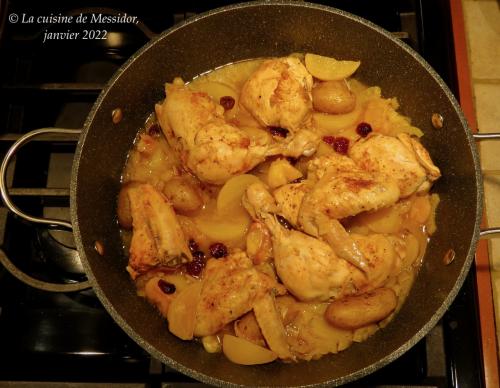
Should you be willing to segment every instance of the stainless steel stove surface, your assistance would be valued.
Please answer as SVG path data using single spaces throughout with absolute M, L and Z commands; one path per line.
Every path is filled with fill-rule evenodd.
M 106 82 L 125 60 L 152 37 L 187 16 L 228 3 L 224 1 L 175 2 L 159 5 L 155 2 L 95 1 L 11 1 L 7 3 L 0 0 L 0 150 L 2 157 L 15 139 L 32 129 L 46 127 L 81 128 L 94 101 Z M 197 385 L 193 380 L 172 370 L 153 359 L 124 334 L 102 307 L 92 290 L 69 293 L 49 292 L 26 286 L 0 266 L 0 386 L 147 386 L 151 387 Z M 457 299 L 438 326 L 425 338 L 399 359 L 381 370 L 357 382 L 352 386 L 471 387 L 482 386 L 481 364 L 475 284 L 471 273 Z M 375 2 L 365 0 L 323 2 L 367 18 L 395 33 L 423 55 L 436 69 L 455 92 L 454 53 L 450 45 L 451 25 L 447 1 L 416 0 Z M 20 151 L 9 171 L 9 182 L 16 205 L 30 214 L 69 219 L 69 180 L 76 139 L 67 136 L 31 142 Z M 27 224 L 0 207 L 0 256 L 7 255 L 14 264 L 35 278 L 53 282 L 69 283 L 85 278 L 70 233 Z M 70 27 L 63 24 L 14 23 L 6 17 L 12 15 L 77 15 L 81 14 L 136 15 L 139 23 L 93 25 L 93 29 L 107 29 L 107 40 L 49 40 L 46 32 L 65 32 Z

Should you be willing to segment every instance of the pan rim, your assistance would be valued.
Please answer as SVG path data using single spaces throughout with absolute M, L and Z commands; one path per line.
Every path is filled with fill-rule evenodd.
M 312 387 L 335 386 L 347 383 L 370 374 L 395 360 L 412 347 L 419 341 L 436 325 L 457 295 L 463 284 L 472 264 L 479 236 L 483 202 L 483 182 L 477 148 L 470 129 L 458 102 L 442 79 L 432 67 L 414 50 L 403 42 L 393 37 L 388 31 L 365 19 L 347 12 L 332 7 L 305 2 L 298 2 L 291 0 L 263 0 L 247 3 L 240 3 L 222 7 L 200 14 L 166 30 L 154 38 L 135 53 L 119 68 L 103 89 L 93 106 L 85 122 L 76 150 L 72 169 L 70 191 L 70 211 L 76 245 L 86 274 L 96 294 L 108 312 L 123 330 L 136 342 L 150 354 L 178 371 L 205 383 L 225 387 L 241 385 L 209 376 L 185 366 L 170 358 L 142 339 L 118 312 L 100 287 L 94 275 L 85 253 L 87 249 L 83 246 L 77 214 L 78 213 L 77 194 L 79 165 L 85 141 L 95 117 L 103 101 L 116 82 L 134 61 L 158 42 L 184 27 L 210 16 L 245 8 L 268 6 L 280 6 L 315 9 L 339 15 L 365 25 L 375 32 L 390 40 L 412 57 L 428 72 L 441 88 L 452 105 L 459 118 L 466 135 L 468 145 L 471 151 L 474 166 L 476 183 L 476 211 L 475 222 L 470 244 L 464 264 L 454 286 L 430 320 L 406 342 L 389 354 L 371 365 L 350 374 L 321 383 L 304 385 L 299 387 Z

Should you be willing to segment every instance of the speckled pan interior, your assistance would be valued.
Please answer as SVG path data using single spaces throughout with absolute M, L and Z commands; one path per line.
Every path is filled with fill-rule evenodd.
M 71 193 L 72 221 L 75 228 L 75 239 L 87 273 L 101 301 L 120 326 L 136 341 L 155 357 L 170 366 L 201 381 L 216 385 L 282 386 L 339 385 L 366 375 L 395 359 L 416 343 L 436 324 L 456 295 L 471 265 L 477 238 L 482 195 L 477 153 L 469 130 L 454 98 L 434 71 L 413 51 L 381 29 L 357 17 L 326 7 L 300 2 L 259 2 L 223 8 L 197 17 L 164 33 L 133 56 L 117 73 L 100 96 L 88 119 L 78 147 L 73 170 Z M 286 55 L 292 52 L 311 52 L 343 59 L 362 60 L 357 77 L 368 84 L 381 86 L 384 96 L 398 98 L 404 114 L 412 117 L 414 124 L 425 132 L 423 142 L 444 174 L 435 187 L 442 199 L 437 215 L 438 231 L 431 240 L 422 269 L 406 303 L 394 321 L 365 342 L 354 345 L 340 354 L 327 356 L 317 361 L 288 364 L 277 362 L 268 365 L 245 367 L 230 363 L 220 354 L 208 354 L 196 343 L 181 341 L 169 333 L 165 322 L 149 304 L 135 295 L 134 287 L 125 270 L 127 259 L 123 256 L 116 216 L 116 200 L 120 185 L 120 174 L 135 135 L 153 109 L 154 103 L 164 97 L 163 84 L 177 76 L 188 79 L 199 73 L 230 62 L 249 58 Z M 435 131 L 429 118 L 436 111 L 444 117 L 444 128 Z M 443 265 L 442 258 L 449 247 L 456 251 L 456 260 L 448 266 Z M 118 107 L 123 110 L 123 119 L 118 125 L 111 122 L 111 111 Z M 93 247 L 96 240 L 102 241 L 105 248 L 104 256 L 97 255 Z

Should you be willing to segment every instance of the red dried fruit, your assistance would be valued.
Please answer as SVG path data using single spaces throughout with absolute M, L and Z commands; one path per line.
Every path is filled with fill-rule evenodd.
M 156 124 L 151 125 L 148 129 L 148 131 L 147 131 L 149 135 L 155 137 L 155 136 L 159 136 L 161 132 L 161 129 L 159 125 L 159 124 L 154 123 Z
M 349 145 L 349 139 L 344 137 L 325 136 L 321 139 L 329 145 L 338 153 L 345 155 L 347 154 Z
M 221 258 L 227 256 L 228 252 L 227 248 L 224 244 L 220 243 L 215 243 L 211 245 L 210 244 L 209 251 L 212 257 L 217 258 Z
M 286 138 L 289 132 L 287 129 L 279 127 L 268 127 L 271 134 L 271 135 Z
M 163 293 L 168 294 L 173 294 L 176 290 L 176 289 L 175 285 L 166 281 L 162 279 L 159 279 L 158 284 L 158 286 Z
M 189 239 L 188 244 L 188 246 L 191 252 L 193 253 L 199 250 L 199 247 L 197 243 L 194 239 Z
M 279 223 L 286 229 L 290 230 L 294 229 L 293 225 L 284 217 L 280 215 L 276 215 L 276 218 Z
M 230 110 L 234 107 L 235 103 L 235 99 L 233 97 L 229 96 L 222 96 L 219 101 L 220 105 L 224 108 L 225 111 Z
M 190 275 L 194 277 L 198 277 L 200 276 L 202 272 L 204 267 L 204 263 L 201 261 L 194 260 L 186 264 L 186 272 Z
M 356 131 L 361 137 L 365 137 L 368 136 L 369 133 L 372 132 L 372 128 L 371 125 L 365 122 L 362 122 L 357 126 Z
M 335 140 L 335 137 L 333 136 L 324 136 L 322 139 L 325 143 L 331 146 L 332 146 Z
M 193 259 L 195 261 L 203 262 L 205 259 L 205 255 L 203 251 L 198 250 L 192 253 Z
M 340 154 L 346 155 L 348 151 L 349 143 L 349 139 L 348 139 L 344 137 L 336 137 L 334 143 L 333 142 L 333 147 L 336 152 Z

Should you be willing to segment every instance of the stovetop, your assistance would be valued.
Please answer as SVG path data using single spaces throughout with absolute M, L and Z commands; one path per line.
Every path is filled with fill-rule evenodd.
M 194 14 L 233 2 L 223 1 L 141 2 L 113 1 L 0 1 L 0 125 L 0 151 L 3 156 L 10 145 L 23 133 L 41 127 L 81 128 L 92 105 L 106 82 L 127 58 L 156 34 Z M 20 386 L 52 386 L 78 383 L 76 386 L 166 386 L 193 386 L 197 383 L 153 359 L 124 333 L 106 312 L 91 290 L 72 293 L 53 293 L 26 286 L 0 266 L 0 382 Z M 426 337 L 396 361 L 351 386 L 472 387 L 483 386 L 475 284 L 473 269 L 456 300 L 440 322 Z M 448 1 L 412 0 L 375 2 L 368 0 L 319 1 L 359 15 L 391 31 L 423 55 L 456 94 L 456 78 Z M 15 204 L 30 214 L 69 219 L 69 181 L 75 141 L 69 138 L 36 140 L 22 149 L 9 170 L 8 178 Z M 0 255 L 6 254 L 15 265 L 36 278 L 48 281 L 69 283 L 85 278 L 70 233 L 27 224 L 0 207 Z M 78 24 L 74 21 L 80 15 L 137 16 L 138 23 Z M 79 32 L 90 29 L 97 31 L 106 30 L 106 39 L 86 39 L 52 38 L 56 33 Z M 51 16 L 53 20 L 65 16 L 74 16 L 71 23 L 52 23 L 50 18 L 38 20 L 39 16 Z

